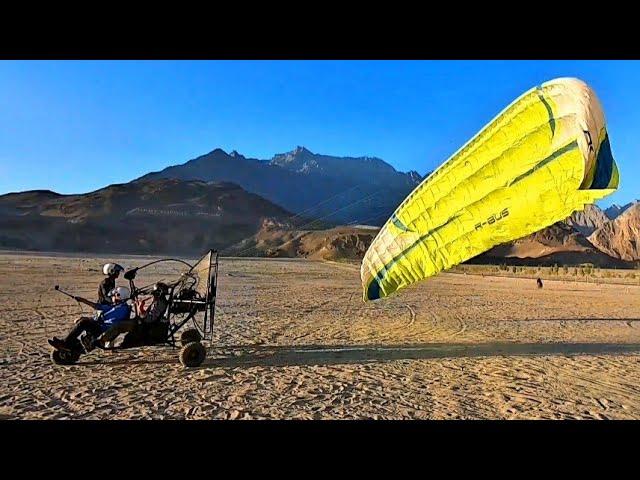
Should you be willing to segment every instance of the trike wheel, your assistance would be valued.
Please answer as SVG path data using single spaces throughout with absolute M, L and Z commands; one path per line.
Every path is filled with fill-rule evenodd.
M 70 365 L 76 363 L 80 356 L 80 354 L 76 352 L 71 351 L 53 350 L 50 355 L 51 360 L 56 364 L 61 365 Z
M 196 367 L 202 364 L 206 357 L 206 350 L 204 346 L 199 342 L 191 342 L 184 346 L 181 350 L 179 356 L 180 362 L 183 366 L 188 367 Z

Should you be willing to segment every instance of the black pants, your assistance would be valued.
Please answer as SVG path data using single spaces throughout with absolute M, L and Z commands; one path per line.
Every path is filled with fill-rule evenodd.
M 138 322 L 135 318 L 130 320 L 124 320 L 119 322 L 112 326 L 107 330 L 103 333 L 100 339 L 103 344 L 112 341 L 121 334 L 130 332 L 136 328 Z
M 81 317 L 72 328 L 64 340 L 67 347 L 69 348 L 73 348 L 77 342 L 77 338 L 82 332 L 86 331 L 96 338 L 102 333 L 102 329 L 98 321 L 89 317 Z

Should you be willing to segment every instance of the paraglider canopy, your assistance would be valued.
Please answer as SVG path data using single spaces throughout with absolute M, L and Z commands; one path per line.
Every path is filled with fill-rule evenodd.
M 367 251 L 361 265 L 361 275 L 364 301 L 382 298 L 482 253 L 499 244 L 526 236 L 565 218 L 615 191 L 619 182 L 619 172 L 612 155 L 602 107 L 594 92 L 586 83 L 574 78 L 560 78 L 543 84 L 526 92 L 508 106 L 429 176 L 401 203 L 385 224 Z

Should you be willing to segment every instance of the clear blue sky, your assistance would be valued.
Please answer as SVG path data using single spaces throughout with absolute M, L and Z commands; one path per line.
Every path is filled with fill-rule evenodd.
M 317 153 L 345 156 L 378 156 L 402 171 L 413 169 L 422 174 L 438 166 L 510 102 L 530 87 L 559 76 L 577 76 L 593 86 L 604 106 L 613 152 L 621 171 L 621 188 L 600 204 L 624 203 L 640 197 L 640 87 L 640 62 L 634 61 L 146 61 L 0 61 L 0 194 L 30 189 L 49 189 L 63 193 L 79 193 L 130 180 L 149 171 L 184 162 L 219 147 L 227 151 L 236 150 L 248 157 L 267 158 L 302 145 Z

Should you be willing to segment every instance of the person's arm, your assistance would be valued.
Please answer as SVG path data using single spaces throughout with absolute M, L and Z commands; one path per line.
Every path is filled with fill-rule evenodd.
M 98 304 L 90 301 L 82 297 L 76 296 L 74 296 L 74 300 L 79 301 L 77 302 L 85 304 L 95 309 L 99 309 Z

